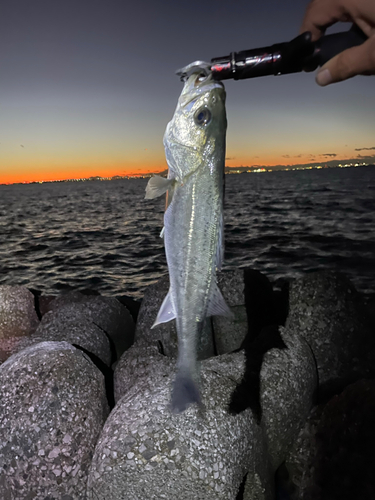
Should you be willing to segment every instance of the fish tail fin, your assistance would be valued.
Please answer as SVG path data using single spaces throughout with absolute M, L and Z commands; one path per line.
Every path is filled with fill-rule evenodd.
M 183 371 L 179 371 L 177 374 L 173 385 L 171 403 L 173 413 L 181 413 L 185 411 L 191 404 L 196 403 L 201 404 L 201 398 L 199 389 L 196 383 L 193 379 L 190 373 Z

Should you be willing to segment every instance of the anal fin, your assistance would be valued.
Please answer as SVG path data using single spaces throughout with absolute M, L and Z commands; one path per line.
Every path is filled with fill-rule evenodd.
M 159 311 L 156 319 L 154 323 L 151 328 L 153 328 L 159 324 L 168 322 L 176 318 L 176 312 L 171 299 L 171 295 L 170 290 L 169 291 L 165 298 L 164 299 Z

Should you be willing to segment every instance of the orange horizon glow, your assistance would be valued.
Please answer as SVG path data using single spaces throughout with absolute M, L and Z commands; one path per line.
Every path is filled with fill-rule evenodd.
M 86 179 L 92 177 L 103 177 L 126 176 L 133 177 L 140 176 L 147 174 L 160 172 L 167 169 L 167 164 L 161 164 L 157 166 L 138 166 L 130 168 L 122 167 L 113 168 L 104 166 L 66 167 L 50 168 L 27 169 L 23 168 L 15 169 L 6 173 L 0 173 L 0 184 L 6 185 L 18 183 L 49 182 L 60 181 L 75 179 Z M 230 161 L 226 161 L 226 166 L 235 167 L 241 166 L 239 161 Z M 247 164 L 244 158 L 242 164 L 251 166 L 254 163 L 254 159 L 248 160 Z M 266 166 L 271 166 L 279 163 L 266 162 L 261 163 Z
M 137 176 L 150 173 L 163 171 L 167 168 L 166 164 L 162 162 L 157 162 L 153 166 L 145 165 L 134 162 L 130 165 L 111 165 L 111 166 L 100 164 L 95 165 L 91 164 L 87 165 L 82 164 L 78 165 L 54 165 L 49 167 L 45 165 L 40 166 L 29 165 L 28 167 L 20 166 L 0 170 L 0 184 L 5 184 L 41 182 L 61 181 L 73 179 L 84 179 L 92 177 Z
M 78 165 L 70 163 L 64 164 L 41 165 L 31 164 L 26 167 L 21 165 L 13 165 L 0 173 L 0 184 L 7 185 L 17 183 L 48 182 L 78 179 L 86 179 L 92 177 L 110 178 L 116 176 L 122 177 L 127 176 L 135 177 L 147 174 L 165 171 L 167 167 L 165 160 L 160 160 L 148 165 L 137 161 L 127 162 L 122 163 L 118 161 L 110 165 L 99 162 L 96 164 L 83 162 Z M 305 164 L 318 163 L 324 164 L 333 159 L 337 161 L 344 161 L 350 157 L 350 153 L 338 155 L 334 158 L 328 158 L 321 154 L 313 155 L 297 155 L 299 156 L 277 155 L 271 154 L 252 157 L 241 155 L 226 158 L 225 165 L 232 168 L 241 167 L 252 167 L 259 166 L 272 168 L 281 165 L 288 167 Z
M 70 180 L 75 179 L 84 179 L 92 177 L 109 177 L 122 176 L 120 177 L 129 176 L 139 176 L 150 173 L 159 171 L 161 170 L 146 168 L 142 170 L 132 170 L 126 171 L 122 170 L 102 169 L 93 169 L 92 171 L 80 170 L 78 169 L 73 172 L 54 172 L 49 175 L 44 172 L 27 173 L 25 174 L 21 172 L 16 174 L 0 174 L 0 184 L 8 185 L 18 183 L 49 182 Z

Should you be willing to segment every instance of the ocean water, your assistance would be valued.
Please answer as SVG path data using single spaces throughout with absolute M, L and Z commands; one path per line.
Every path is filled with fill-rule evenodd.
M 46 294 L 56 294 L 73 289 L 93 289 L 110 296 L 128 295 L 140 300 L 146 287 L 155 282 L 167 272 L 163 241 L 159 236 L 163 223 L 164 199 L 143 200 L 147 179 L 128 180 L 79 182 L 0 186 L 0 284 L 22 285 L 39 290 Z M 367 293 L 375 291 L 375 167 L 312 170 L 230 175 L 226 175 L 225 204 L 225 230 L 226 248 L 224 269 L 248 267 L 264 272 L 272 281 L 281 278 L 293 278 L 318 269 L 332 269 L 346 273 L 358 290 Z

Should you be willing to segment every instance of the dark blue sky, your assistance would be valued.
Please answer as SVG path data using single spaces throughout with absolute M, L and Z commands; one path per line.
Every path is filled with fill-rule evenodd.
M 162 139 L 166 125 L 172 116 L 182 85 L 174 74 L 175 70 L 197 59 L 207 60 L 236 51 L 290 40 L 297 35 L 307 1 L 181 1 L 177 2 L 70 0 L 2 0 L 0 7 L 0 181 L 7 176 L 54 178 L 123 173 L 165 168 Z M 328 158 L 351 158 L 375 154 L 375 150 L 355 150 L 375 147 L 373 110 L 375 105 L 374 78 L 361 77 L 324 89 L 315 84 L 313 74 L 299 74 L 227 83 L 228 141 L 227 145 L 228 165 L 238 165 L 321 162 Z

